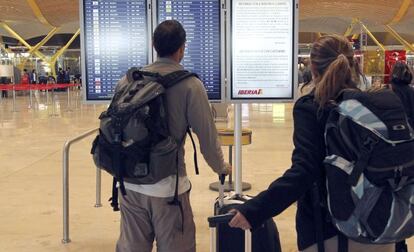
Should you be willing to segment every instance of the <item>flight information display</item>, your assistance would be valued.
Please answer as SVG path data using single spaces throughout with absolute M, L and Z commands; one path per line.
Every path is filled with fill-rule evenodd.
M 295 31 L 295 11 L 296 6 L 294 0 L 232 0 L 231 3 L 231 70 L 231 99 L 236 100 L 252 100 L 293 99 L 294 89 L 294 75 L 296 67 L 294 65 L 296 49 L 294 51 Z
M 182 65 L 188 70 L 198 74 L 205 86 L 209 100 L 221 100 L 222 96 L 221 61 L 221 20 L 220 13 L 221 9 L 220 0 L 159 0 L 157 6 L 157 19 L 159 24 L 165 20 L 176 20 L 180 22 L 186 31 L 187 39 L 185 53 Z
M 91 101 L 110 100 L 113 96 L 115 87 L 120 78 L 124 75 L 129 68 L 133 66 L 143 66 L 148 64 L 149 47 L 148 38 L 148 24 L 147 1 L 143 0 L 83 0 L 83 44 L 84 70 L 86 85 L 86 100 Z

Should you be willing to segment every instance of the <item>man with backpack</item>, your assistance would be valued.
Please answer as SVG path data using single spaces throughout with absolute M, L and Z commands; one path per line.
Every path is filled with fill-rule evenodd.
M 195 226 L 189 199 L 191 184 L 186 174 L 184 158 L 184 145 L 189 126 L 198 137 L 202 154 L 210 167 L 218 174 L 227 174 L 231 171 L 231 167 L 225 163 L 205 89 L 201 81 L 192 74 L 188 75 L 176 83 L 163 83 L 165 95 L 163 101 L 166 112 L 169 134 L 178 145 L 176 157 L 169 165 L 177 164 L 177 172 L 153 184 L 145 184 L 129 183 L 125 177 L 125 182 L 118 180 L 121 188 L 127 194 L 120 197 L 121 222 L 121 233 L 116 246 L 116 252 L 151 252 L 155 238 L 158 251 L 173 252 L 195 252 Z M 184 56 L 186 33 L 181 24 L 173 19 L 161 23 L 155 30 L 153 36 L 153 45 L 158 55 L 156 62 L 136 71 L 129 71 L 130 77 L 126 76 L 120 80 L 116 89 L 116 93 L 113 101 L 117 99 L 117 95 L 125 90 L 130 94 L 137 92 L 136 96 L 131 98 L 131 104 L 140 92 L 133 89 L 124 89 L 129 85 L 133 85 L 135 79 L 158 78 L 155 76 L 172 76 L 168 74 L 184 70 L 183 66 L 179 64 Z M 149 89 L 153 83 L 149 82 L 143 88 Z M 153 109 L 149 105 L 149 110 Z

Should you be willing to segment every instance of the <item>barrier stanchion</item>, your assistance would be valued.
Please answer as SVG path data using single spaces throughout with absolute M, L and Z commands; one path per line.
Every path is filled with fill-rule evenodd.
M 16 107 L 16 93 L 14 85 L 13 88 L 13 92 L 12 90 L 13 94 L 13 112 L 17 112 Z
M 69 235 L 69 154 L 70 148 L 72 144 L 81 140 L 93 134 L 98 131 L 98 128 L 88 131 L 76 137 L 65 142 L 63 147 L 62 166 L 63 200 L 62 209 L 63 207 L 63 233 L 62 244 L 66 244 L 71 242 Z
M 47 87 L 46 90 L 46 104 L 49 105 L 49 93 Z
M 71 106 L 70 103 L 71 105 L 70 98 L 70 90 L 71 86 L 69 84 L 67 87 L 67 111 L 69 112 L 73 112 L 72 108 L 71 110 Z
M 29 86 L 29 93 L 30 99 L 29 97 L 30 102 L 29 107 L 31 110 L 33 108 L 33 104 L 32 93 L 32 88 L 33 87 Z
M 55 117 L 59 116 L 58 112 L 57 114 L 56 111 L 56 106 L 55 108 L 56 104 L 55 95 L 54 89 L 58 86 L 55 84 L 54 83 L 51 87 L 52 99 L 52 114 L 48 116 Z

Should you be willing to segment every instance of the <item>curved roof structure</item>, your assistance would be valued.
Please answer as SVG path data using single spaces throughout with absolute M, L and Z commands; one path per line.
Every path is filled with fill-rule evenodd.
M 386 32 L 384 25 L 388 24 L 405 38 L 414 38 L 414 0 L 304 0 L 300 0 L 300 32 L 307 32 L 336 33 L 343 34 L 351 24 L 352 20 L 357 19 L 361 20 L 372 32 Z M 56 1 L 46 0 L 0 0 L 0 22 L 5 22 L 14 30 L 25 39 L 32 38 L 38 36 L 45 35 L 54 27 L 61 27 L 58 33 L 74 33 L 79 27 L 79 0 L 60 0 Z M 353 27 L 353 33 L 358 33 L 361 28 L 357 25 Z M 10 36 L 4 29 L 0 28 L 0 35 Z

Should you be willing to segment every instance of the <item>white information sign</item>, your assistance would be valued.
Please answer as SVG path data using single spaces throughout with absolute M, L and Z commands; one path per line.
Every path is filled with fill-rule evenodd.
M 231 46 L 230 67 L 231 73 L 230 88 L 231 100 L 288 100 L 293 99 L 294 94 L 296 51 L 295 41 L 296 37 L 295 21 L 296 7 L 295 0 L 232 0 L 230 5 L 231 7 L 231 19 L 230 23 L 231 37 Z

